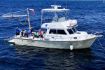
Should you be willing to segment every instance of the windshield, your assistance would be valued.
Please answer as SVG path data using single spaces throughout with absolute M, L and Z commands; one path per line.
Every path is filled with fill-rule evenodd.
M 70 33 L 68 34 L 72 34 L 76 32 L 76 29 L 74 28 L 70 29 L 68 29 L 66 30 Z
M 76 30 L 75 27 L 74 29 L 73 27 L 72 29 L 75 34 Z

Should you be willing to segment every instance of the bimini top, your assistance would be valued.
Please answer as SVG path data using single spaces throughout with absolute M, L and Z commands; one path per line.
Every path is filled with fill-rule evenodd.
M 41 13 L 42 12 L 60 12 L 69 11 L 69 9 L 62 8 L 62 10 L 60 5 L 51 5 L 52 8 L 42 9 Z

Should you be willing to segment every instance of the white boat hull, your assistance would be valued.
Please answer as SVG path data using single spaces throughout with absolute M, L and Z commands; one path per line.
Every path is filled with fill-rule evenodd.
M 40 40 L 29 39 L 27 38 L 28 39 L 23 38 L 25 39 L 21 38 L 15 38 L 9 41 L 11 43 L 15 43 L 13 44 L 19 45 L 32 46 L 38 47 L 51 48 L 64 49 L 71 49 L 69 50 L 78 49 L 89 48 L 93 43 L 95 41 L 96 37 L 93 38 L 79 41 L 54 41 Z

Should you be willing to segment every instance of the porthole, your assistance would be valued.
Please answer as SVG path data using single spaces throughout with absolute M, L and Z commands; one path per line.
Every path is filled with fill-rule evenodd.
M 77 39 L 77 37 L 74 37 L 74 39 Z

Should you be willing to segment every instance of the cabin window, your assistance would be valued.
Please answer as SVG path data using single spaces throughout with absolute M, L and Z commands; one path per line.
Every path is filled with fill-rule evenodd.
M 49 33 L 50 34 L 56 34 L 56 30 L 55 29 L 51 29 Z
M 64 30 L 57 30 L 57 34 L 66 34 Z
M 66 30 L 70 33 L 68 34 L 73 34 L 74 33 L 72 29 L 68 29 Z
M 73 32 L 76 32 L 76 29 L 74 28 L 72 28 Z
M 61 30 L 51 29 L 49 33 L 52 34 L 62 34 L 66 35 L 65 31 L 63 30 Z

